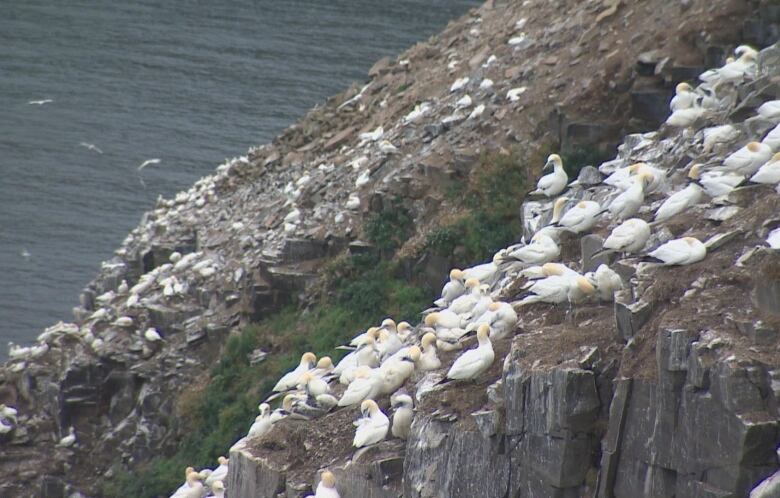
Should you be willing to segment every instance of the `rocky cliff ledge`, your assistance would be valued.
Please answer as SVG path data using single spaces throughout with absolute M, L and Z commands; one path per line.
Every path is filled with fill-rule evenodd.
M 324 265 L 334 257 L 363 248 L 365 219 L 399 198 L 414 219 L 415 231 L 400 252 L 417 256 L 426 233 L 462 208 L 445 191 L 469 175 L 484 153 L 513 149 L 530 158 L 555 149 L 612 151 L 624 134 L 655 129 L 665 118 L 675 84 L 720 63 L 740 41 L 766 46 L 775 41 L 780 14 L 773 3 L 726 1 L 491 1 L 395 59 L 382 59 L 370 70 L 368 81 L 328 100 L 271 143 L 228 162 L 172 200 L 160 199 L 82 294 L 73 323 L 54 325 L 0 369 L 0 402 L 19 408 L 14 429 L 0 436 L 0 496 L 95 496 L 115 463 L 130 468 L 175 449 L 181 438 L 179 396 L 218 359 L 230 333 L 291 301 L 306 302 L 315 291 Z M 242 441 L 231 454 L 229 496 L 300 496 L 306 492 L 320 467 L 327 465 L 336 473 L 343 496 L 585 496 L 739 496 L 777 468 L 778 420 L 777 254 L 760 247 L 778 209 L 776 197 L 752 187 L 736 191 L 723 205 L 704 206 L 654 229 L 662 239 L 689 233 L 710 241 L 711 255 L 703 262 L 682 270 L 644 269 L 629 263 L 616 263 L 629 286 L 613 306 L 579 306 L 572 314 L 540 305 L 523 314 L 517 336 L 496 345 L 500 357 L 484 382 L 457 389 L 436 390 L 421 398 L 409 442 L 389 441 L 355 455 L 342 428 L 355 415 L 347 410 L 331 413 L 319 424 L 283 424 L 276 433 L 285 447 Z M 627 136 L 614 165 L 644 160 L 675 172 L 700 155 L 698 134 L 668 132 Z M 740 92 L 734 113 L 712 122 L 742 121 L 763 100 L 779 97 L 775 59 L 766 59 L 764 78 Z M 607 231 L 604 225 L 593 235 L 564 242 L 563 261 L 592 269 L 591 255 Z M 455 253 L 448 258 L 424 257 L 419 269 L 438 285 L 449 266 L 461 263 Z M 523 222 L 531 232 L 550 206 L 526 202 Z M 79 443 L 69 448 L 55 444 L 74 426 Z M 767 130 L 745 126 L 734 146 Z M 575 195 L 597 198 L 605 193 L 596 188 Z M 152 327 L 165 341 L 144 335 Z

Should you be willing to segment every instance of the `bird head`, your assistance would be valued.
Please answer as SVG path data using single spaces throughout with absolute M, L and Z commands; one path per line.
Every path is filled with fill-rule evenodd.
M 554 201 L 553 208 L 553 214 L 552 218 L 551 223 L 554 223 L 560 220 L 561 213 L 566 203 L 569 199 L 566 197 L 559 197 Z
M 371 371 L 370 367 L 364 365 L 359 367 L 355 370 L 354 377 L 355 378 L 369 378 L 370 376 Z
M 459 269 L 455 268 L 451 270 L 449 275 L 451 280 L 460 280 L 462 281 L 464 277 L 463 271 Z
M 699 243 L 701 242 L 697 239 L 693 237 L 683 237 L 683 239 L 688 245 L 692 246 Z
M 363 415 L 372 414 L 378 411 L 378 406 L 374 400 L 368 399 L 362 402 L 360 408 Z
M 221 465 L 227 465 L 229 461 L 226 457 L 222 456 L 219 456 L 218 459 L 218 463 Z
M 408 351 L 407 355 L 409 359 L 413 362 L 415 362 L 419 361 L 421 354 L 421 352 L 418 346 L 411 346 Z
M 225 490 L 224 483 L 220 480 L 216 480 L 211 486 L 212 491 L 216 492 L 220 492 Z
M 407 322 L 405 321 L 401 321 L 403 322 L 398 323 L 397 328 L 398 332 L 405 333 L 412 330 L 412 326 Z
M 436 344 L 437 339 L 435 334 L 431 332 L 427 332 L 423 337 L 422 336 L 421 343 L 424 348 L 427 348 L 431 346 Z
M 391 400 L 391 404 L 393 407 L 402 406 L 409 406 L 409 407 L 413 406 L 413 400 L 409 395 L 405 394 L 400 394 L 395 396 Z
M 472 289 L 478 287 L 480 283 L 478 279 L 474 278 L 470 278 L 466 280 L 465 285 L 467 288 Z
M 477 337 L 480 342 L 481 342 L 489 338 L 490 330 L 490 329 L 489 325 L 485 324 L 481 324 L 478 328 L 477 333 Z
M 677 95 L 681 94 L 682 93 L 687 93 L 692 91 L 693 89 L 689 84 L 685 82 L 682 82 L 677 85 L 675 90 Z
M 780 160 L 780 152 L 778 152 L 774 154 L 771 159 L 770 162 L 779 162 Z
M 429 327 L 432 327 L 436 325 L 438 318 L 439 314 L 435 312 L 426 316 L 424 320 L 424 324 Z
M 319 360 L 317 364 L 317 368 L 322 369 L 328 369 L 333 367 L 332 359 L 328 356 L 324 356 Z
M 562 166 L 562 161 L 561 157 L 557 154 L 552 154 L 548 156 L 547 161 L 542 171 L 549 169 L 549 168 L 560 167 Z
M 687 176 L 691 179 L 694 180 L 699 180 L 701 177 L 701 165 L 697 163 L 698 164 L 693 164 L 690 169 Z
M 580 291 L 587 295 L 592 295 L 596 290 L 592 283 L 588 279 L 581 276 L 576 279 L 576 285 Z
M 645 188 L 649 185 L 655 180 L 655 176 L 651 173 L 643 171 L 638 174 L 638 178 L 641 183 L 642 187 Z
M 489 311 L 493 312 L 497 311 L 500 307 L 500 303 L 498 302 L 493 302 L 489 304 L 488 309 Z
M 759 142 L 754 141 L 747 144 L 746 147 L 751 153 L 756 153 L 760 151 L 761 145 Z
M 269 413 L 271 409 L 270 405 L 267 403 L 263 403 L 258 406 L 261 415 L 265 415 Z
M 322 473 L 321 477 L 321 481 L 324 487 L 331 489 L 336 487 L 336 482 L 334 474 L 327 470 Z
M 370 327 L 366 332 L 367 339 L 375 339 L 378 337 L 379 329 L 378 327 Z
M 282 406 L 283 410 L 288 411 L 292 411 L 292 409 L 295 403 L 295 398 L 296 397 L 291 394 L 287 394 L 283 399 Z
M 395 330 L 396 328 L 396 323 L 393 319 L 388 318 L 382 321 L 381 328 L 387 330 Z
M 309 352 L 307 352 L 302 355 L 301 359 L 301 363 L 305 363 L 310 365 L 310 367 L 314 365 L 316 362 L 316 357 L 313 353 Z

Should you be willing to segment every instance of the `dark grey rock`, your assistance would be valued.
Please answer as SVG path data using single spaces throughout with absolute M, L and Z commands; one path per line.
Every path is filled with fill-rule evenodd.
M 595 257 L 592 256 L 603 248 L 604 239 L 598 235 L 594 234 L 588 234 L 581 237 L 580 241 L 581 251 L 581 272 L 587 272 L 594 271 L 602 264 L 609 264 L 615 255 L 605 254 Z
M 627 302 L 630 297 L 630 292 L 626 291 L 620 291 L 615 294 L 615 301 L 614 306 L 617 329 L 619 338 L 624 341 L 628 341 L 637 335 L 640 330 L 649 319 L 653 310 L 653 304 L 640 300 L 636 302 Z
M 286 476 L 284 472 L 274 470 L 262 459 L 252 456 L 247 450 L 246 440 L 242 439 L 231 448 L 229 456 L 230 462 L 226 488 L 230 490 L 230 498 L 277 498 L 277 494 L 285 491 Z
M 496 435 L 499 429 L 499 424 L 500 418 L 498 412 L 495 410 L 487 410 L 483 411 L 479 411 L 471 414 L 481 434 L 485 437 L 490 437 Z
M 579 173 L 577 180 L 580 185 L 585 186 L 590 186 L 600 184 L 603 178 L 601 174 L 596 167 L 588 165 L 582 168 Z

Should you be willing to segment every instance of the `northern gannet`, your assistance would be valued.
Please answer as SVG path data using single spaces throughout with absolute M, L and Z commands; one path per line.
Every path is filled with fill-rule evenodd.
M 379 367 L 379 375 L 381 379 L 379 394 L 390 394 L 398 390 L 413 373 L 415 368 L 416 362 L 420 361 L 421 351 L 417 346 L 412 346 L 408 348 L 407 353 L 394 361 L 388 361 Z
M 488 91 L 492 89 L 494 85 L 494 81 L 488 78 L 484 78 L 478 87 L 482 90 Z
M 659 260 L 666 266 L 677 265 L 686 265 L 698 262 L 704 259 L 707 253 L 705 244 L 693 237 L 683 237 L 683 238 L 671 240 L 660 246 L 648 255 Z
M 527 87 L 523 86 L 524 87 L 518 87 L 510 89 L 507 93 L 506 98 L 511 102 L 517 102 L 522 94 L 526 92 Z
M 63 447 L 69 447 L 73 446 L 76 442 L 76 437 L 75 430 L 72 425 L 69 429 L 69 434 L 61 439 L 56 446 Z
M 131 327 L 133 324 L 133 320 L 131 317 L 127 316 L 122 316 L 118 318 L 113 322 L 113 325 L 120 327 Z
M 371 368 L 379 366 L 379 357 L 374 338 L 370 336 L 358 349 L 345 356 L 333 370 L 333 374 L 339 376 L 339 382 L 343 384 L 350 384 L 354 378 L 357 368 L 364 366 Z
M 152 342 L 158 342 L 163 340 L 161 336 L 158 331 L 154 328 L 148 328 L 144 333 L 144 337 L 147 341 Z
M 360 366 L 355 370 L 354 379 L 348 386 L 338 403 L 338 406 L 350 406 L 359 403 L 365 399 L 377 396 L 381 388 L 382 379 L 381 374 L 378 369 L 372 369 L 366 366 Z
M 772 121 L 776 123 L 780 122 L 780 100 L 771 100 L 763 103 L 757 110 L 757 114 L 765 119 Z
M 694 164 L 689 171 L 688 176 L 693 180 L 702 186 L 707 194 L 712 197 L 717 197 L 727 195 L 745 181 L 745 176 L 738 173 L 720 170 L 716 170 L 701 172 L 701 164 Z
M 265 434 L 271 429 L 272 423 L 271 418 L 270 420 L 271 410 L 270 405 L 263 403 L 259 406 L 260 414 L 255 419 L 255 421 L 250 428 L 247 435 L 248 438 L 253 438 L 260 437 Z
M 407 321 L 403 321 L 397 324 L 397 333 L 399 337 L 402 341 L 407 342 L 413 332 L 413 327 Z
M 780 124 L 771 129 L 767 134 L 762 141 L 762 143 L 771 147 L 773 151 L 777 151 L 780 147 Z
M 404 440 L 408 438 L 410 427 L 414 417 L 413 399 L 408 395 L 404 394 L 400 394 L 391 398 L 391 405 L 395 410 L 393 416 L 391 431 L 392 435 L 396 437 Z
M 423 102 L 423 103 L 416 105 L 414 109 L 404 117 L 404 123 L 407 124 L 412 123 L 416 121 L 423 116 L 430 110 L 431 106 L 427 102 Z
M 575 233 L 581 233 L 589 230 L 598 222 L 598 216 L 602 211 L 600 204 L 594 201 L 580 201 L 563 215 L 557 223 L 558 226 L 565 228 Z
M 218 456 L 218 466 L 211 473 L 205 481 L 206 486 L 213 487 L 214 483 L 218 481 L 223 481 L 227 477 L 229 461 L 226 457 L 222 456 Z
M 149 159 L 144 161 L 139 165 L 137 169 L 139 171 L 150 165 L 153 165 L 158 164 L 162 161 L 158 158 L 152 158 L 154 159 Z
M 657 210 L 655 216 L 655 221 L 662 221 L 670 218 L 701 202 L 703 194 L 703 188 L 694 182 L 690 182 L 687 187 L 673 194 L 667 198 Z
M 390 155 L 398 153 L 398 149 L 390 142 L 387 140 L 382 140 L 378 145 L 379 151 L 386 155 Z
M 210 486 L 212 493 L 208 498 L 224 498 L 225 489 L 224 484 L 222 480 L 217 480 L 212 482 Z
M 441 362 L 438 357 L 436 344 L 438 339 L 434 333 L 429 332 L 422 337 L 421 344 L 422 353 L 418 362 L 420 370 L 424 372 L 426 371 L 435 370 L 441 367 Z
M 561 275 L 568 274 L 579 275 L 576 271 L 572 270 L 563 264 L 559 263 L 554 263 L 546 263 L 540 266 L 532 266 L 527 268 L 520 272 L 520 276 L 521 276 L 529 280 L 534 280 L 548 277 L 554 275 Z
M 543 194 L 548 197 L 552 197 L 557 195 L 564 191 L 568 183 L 568 176 L 563 167 L 561 157 L 557 154 L 551 154 L 548 158 L 543 170 L 553 167 L 553 172 L 540 178 L 537 184 L 537 189 L 529 194 Z
M 447 379 L 459 380 L 472 379 L 484 372 L 491 366 L 494 360 L 495 356 L 489 336 L 490 330 L 489 325 L 481 324 L 477 330 L 478 347 L 467 351 L 462 354 L 455 360 L 447 374 Z
M 464 278 L 475 278 L 483 284 L 487 284 L 491 285 L 498 279 L 498 269 L 493 262 L 489 262 L 471 267 L 463 270 Z
M 653 175 L 649 173 L 643 172 L 634 177 L 632 186 L 620 194 L 610 202 L 608 209 L 616 219 L 623 220 L 629 218 L 636 214 L 644 201 L 644 190 L 653 180 Z
M 601 264 L 594 272 L 589 272 L 584 276 L 595 286 L 599 298 L 603 301 L 613 301 L 615 292 L 623 288 L 623 283 L 621 278 L 615 271 L 611 269 L 605 264 Z
M 450 280 L 444 286 L 441 293 L 441 298 L 433 303 L 440 307 L 447 307 L 453 301 L 460 296 L 467 292 L 465 285 L 465 278 L 463 272 L 457 268 L 451 270 L 449 276 Z
M 675 96 L 671 99 L 669 107 L 672 112 L 682 109 L 687 109 L 695 106 L 696 104 L 697 96 L 693 89 L 688 83 L 682 82 L 677 85 L 675 89 Z
M 703 139 L 703 151 L 706 153 L 712 152 L 716 145 L 729 143 L 739 138 L 740 134 L 740 131 L 732 125 L 728 124 L 702 129 Z
M 518 316 L 511 304 L 500 301 L 490 303 L 490 305 L 486 314 L 490 316 L 485 318 L 490 321 L 486 322 L 490 325 L 492 339 L 501 340 L 513 333 L 518 321 Z M 477 324 L 481 321 L 477 319 Z
M 364 170 L 358 177 L 355 182 L 355 184 L 356 188 L 360 188 L 369 183 L 370 181 L 370 170 Z
M 18 412 L 15 408 L 8 406 L 4 404 L 0 404 L 0 419 L 5 419 L 10 421 L 14 424 L 18 423 L 17 422 L 17 416 Z
M 277 383 L 272 390 L 278 392 L 288 391 L 294 388 L 298 385 L 300 376 L 304 373 L 315 367 L 316 357 L 312 352 L 307 352 L 302 355 L 299 365 L 292 371 L 284 375 Z
M 385 414 L 381 411 L 375 401 L 371 399 L 366 399 L 361 404 L 361 410 L 363 417 L 354 423 L 357 427 L 353 442 L 353 446 L 359 448 L 377 443 L 381 441 L 386 437 L 389 427 L 389 420 Z
M 595 294 L 596 290 L 588 279 L 578 274 L 576 277 L 571 275 L 559 276 L 551 276 L 544 279 L 535 281 L 530 285 L 528 289 L 532 294 L 525 297 L 519 303 L 520 306 L 541 302 L 556 304 L 567 302 L 574 304 L 582 301 Z
M 185 484 L 178 489 L 170 498 L 202 498 L 205 494 L 205 490 L 202 482 L 201 481 L 201 477 L 198 472 L 192 471 L 187 476 Z
M 52 99 L 43 99 L 39 100 L 33 100 L 26 102 L 30 105 L 42 105 L 54 102 L 54 100 Z
M 306 498 L 341 498 L 336 488 L 336 483 L 335 476 L 329 471 L 324 471 L 321 476 L 320 481 L 317 487 L 314 495 L 307 496 Z
M 404 346 L 397 334 L 397 329 L 395 321 L 387 317 L 381 324 L 379 335 L 379 340 L 377 343 L 377 349 L 380 355 L 380 359 L 388 357 L 394 354 Z
M 668 117 L 664 124 L 675 127 L 686 128 L 691 126 L 708 111 L 706 109 L 699 107 L 692 107 L 688 108 L 684 108 L 676 110 Z
M 465 286 L 468 292 L 454 299 L 447 309 L 455 314 L 460 315 L 470 312 L 472 310 L 480 296 L 481 291 L 479 280 L 472 278 L 466 279 Z
M 458 79 L 454 81 L 450 88 L 450 92 L 456 92 L 462 89 L 467 85 L 469 81 L 469 77 L 463 77 Z
M 753 78 L 755 70 L 755 65 L 758 53 L 751 49 L 741 52 L 737 60 L 729 61 L 723 66 L 719 68 L 706 71 L 699 76 L 700 80 L 711 85 L 714 91 L 721 85 L 727 83 L 740 81 L 747 77 Z
M 750 179 L 750 182 L 762 184 L 776 184 L 780 183 L 780 153 L 775 153 L 769 161 L 762 165 Z
M 330 376 L 334 371 L 334 366 L 330 357 L 328 356 L 324 356 L 318 360 L 316 367 L 310 372 L 313 377 L 322 378 L 326 376 Z
M 611 233 L 605 241 L 602 248 L 607 251 L 629 253 L 635 253 L 643 249 L 649 238 L 651 233 L 650 225 L 643 220 L 638 218 L 632 218 L 625 221 L 613 229 Z
M 353 338 L 350 342 L 350 346 L 358 347 L 363 344 L 367 342 L 369 336 L 370 337 L 375 340 L 378 338 L 379 327 L 369 327 L 365 332 L 360 334 Z M 341 373 L 340 372 L 335 373 Z
M 360 134 L 359 138 L 361 142 L 375 142 L 381 139 L 384 134 L 383 126 L 380 126 L 370 132 L 365 132 Z
M 758 142 L 751 142 L 728 156 L 723 162 L 722 170 L 746 176 L 753 175 L 761 166 L 772 158 L 773 153 L 771 147 L 765 144 Z
M 512 259 L 528 264 L 542 264 L 553 261 L 560 256 L 560 247 L 549 235 L 538 233 L 532 237 L 530 244 L 518 248 L 501 256 L 501 260 Z
M 458 108 L 466 108 L 471 106 L 473 102 L 471 97 L 467 94 L 466 94 L 457 101 L 456 100 L 455 107 Z

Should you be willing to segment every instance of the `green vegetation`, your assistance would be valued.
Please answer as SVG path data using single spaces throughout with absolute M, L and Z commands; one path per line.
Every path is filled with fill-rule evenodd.
M 183 436 L 174 455 L 154 459 L 131 474 L 117 468 L 103 488 L 104 495 L 112 497 L 149 497 L 166 495 L 183 481 L 183 468 L 214 466 L 218 456 L 225 454 L 233 443 L 246 433 L 257 413 L 257 406 L 267 395 L 279 377 L 295 366 L 304 351 L 312 351 L 318 356 L 329 355 L 336 361 L 341 355 L 333 348 L 386 316 L 414 323 L 433 298 L 434 292 L 404 278 L 394 254 L 414 233 L 413 217 L 399 199 L 386 203 L 381 211 L 370 216 L 365 225 L 365 237 L 376 248 L 363 254 L 342 257 L 324 268 L 323 290 L 318 301 L 304 310 L 293 303 L 228 339 L 221 358 L 199 385 L 184 391 L 170 420 Z M 464 209 L 454 221 L 430 234 L 424 249 L 446 256 L 456 256 L 459 264 L 465 265 L 482 261 L 515 239 L 521 230 L 519 211 L 526 190 L 525 171 L 516 151 L 485 153 L 466 181 L 453 183 L 445 195 Z M 270 352 L 266 360 L 255 366 L 249 364 L 248 355 L 258 347 Z
M 472 172 L 467 181 L 455 183 L 448 189 L 446 194 L 449 199 L 465 206 L 467 210 L 454 221 L 430 233 L 426 241 L 426 248 L 441 256 L 453 256 L 456 252 L 463 265 L 475 263 L 490 257 L 494 252 L 512 242 L 521 231 L 519 211 L 526 191 L 524 168 L 515 150 L 508 153 L 502 152 L 482 154 L 478 165 Z
M 257 413 L 257 406 L 268 394 L 279 377 L 297 364 L 303 351 L 313 351 L 318 356 L 329 355 L 336 360 L 338 352 L 332 347 L 341 344 L 372 323 L 378 323 L 387 316 L 400 320 L 414 321 L 433 297 L 431 292 L 406 282 L 398 277 L 396 265 L 388 261 L 379 261 L 375 254 L 367 254 L 344 258 L 327 269 L 328 286 L 334 293 L 322 298 L 321 302 L 304 311 L 292 304 L 229 339 L 219 362 L 212 368 L 206 387 L 188 391 L 178 400 L 179 426 L 185 434 L 176 454 L 170 457 L 154 459 L 134 474 L 117 471 L 116 476 L 105 485 L 103 492 L 108 496 L 150 497 L 167 494 L 182 482 L 184 467 L 214 467 L 218 455 L 225 455 L 232 444 L 245 434 Z M 265 361 L 255 366 L 249 366 L 248 355 L 257 348 L 272 352 Z

